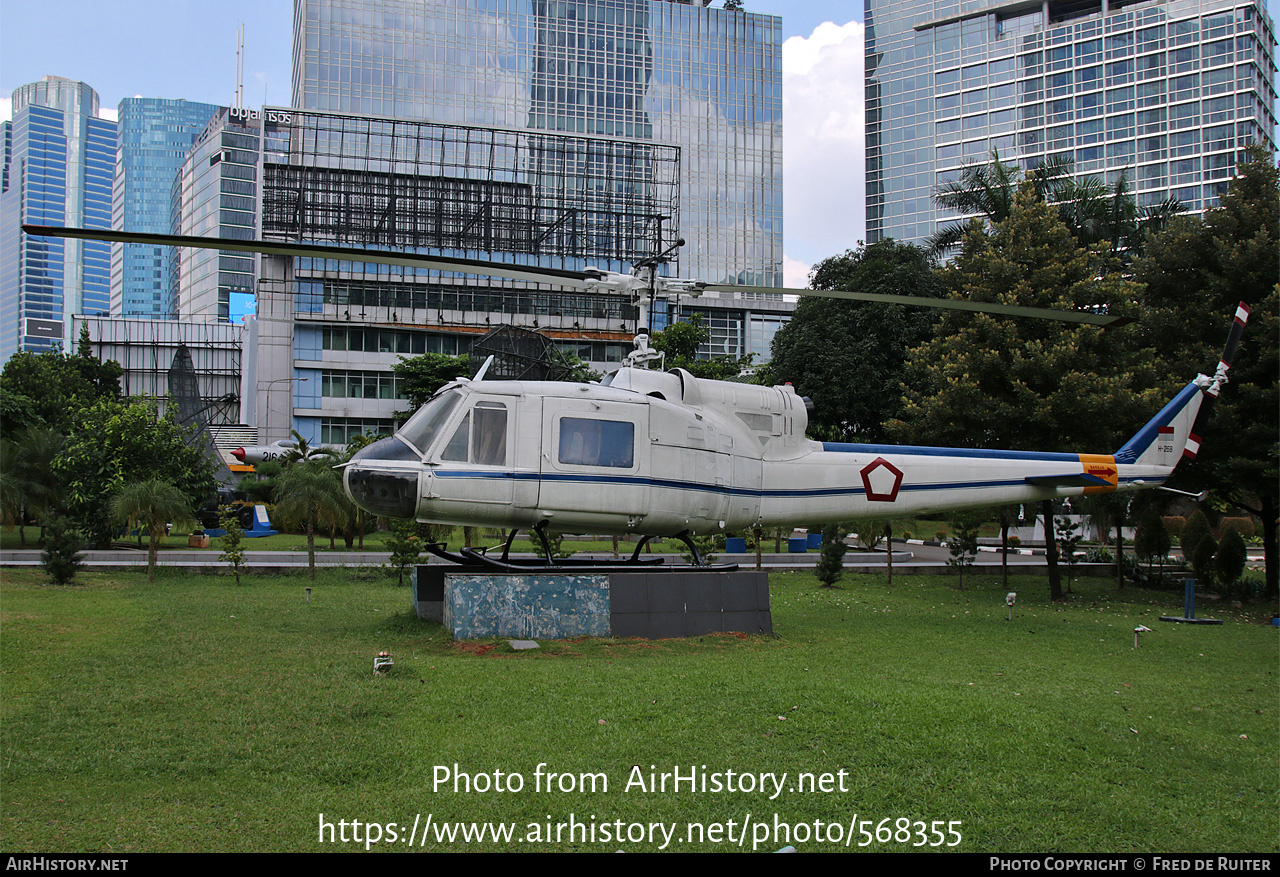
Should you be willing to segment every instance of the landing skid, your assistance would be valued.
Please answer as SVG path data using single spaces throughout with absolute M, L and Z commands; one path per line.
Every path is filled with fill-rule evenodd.
M 738 564 L 700 564 L 701 558 L 687 533 L 678 536 L 690 549 L 696 563 L 666 565 L 667 558 L 661 557 L 640 558 L 640 553 L 651 537 L 643 537 L 629 559 L 610 560 L 554 558 L 542 524 L 531 531 L 542 542 L 545 558 L 510 558 L 510 549 L 518 530 L 511 530 L 503 546 L 500 557 L 490 557 L 485 549 L 478 550 L 466 547 L 456 554 L 447 550 L 444 543 L 428 543 L 424 546 L 428 552 L 451 563 L 472 568 L 521 573 L 595 573 L 650 569 L 661 565 L 666 572 L 721 572 L 738 570 Z

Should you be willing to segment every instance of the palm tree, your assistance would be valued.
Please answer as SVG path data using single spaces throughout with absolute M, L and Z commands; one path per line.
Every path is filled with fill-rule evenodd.
M 148 580 L 153 581 L 157 560 L 159 540 L 165 535 L 165 523 L 187 523 L 192 519 L 191 501 L 181 490 L 171 483 L 156 479 L 130 484 L 120 489 L 112 499 L 110 505 L 112 518 L 118 523 L 130 527 L 145 526 L 149 534 L 148 555 Z
M 990 224 L 998 224 L 1009 217 L 1018 187 L 1024 179 L 1031 182 L 1038 200 L 1055 205 L 1061 218 L 1082 246 L 1108 240 L 1114 253 L 1127 261 L 1140 252 L 1147 232 L 1160 230 L 1182 207 L 1176 198 L 1169 198 L 1160 204 L 1141 209 L 1137 207 L 1129 185 L 1127 170 L 1122 170 L 1114 185 L 1108 185 L 1095 175 L 1075 177 L 1073 160 L 1064 156 L 1047 159 L 1024 175 L 1019 168 L 1001 161 L 994 150 L 989 163 L 965 167 L 960 179 L 940 185 L 933 196 L 936 205 L 973 218 L 942 227 L 925 244 L 932 255 L 939 256 L 959 245 L 970 222 L 975 219 Z
M 348 520 L 347 501 L 340 479 L 335 470 L 326 465 L 299 461 L 289 466 L 278 479 L 276 513 L 284 520 L 304 524 L 307 535 L 310 578 L 315 579 L 315 527 L 343 526 Z
M 65 443 L 64 437 L 55 429 L 44 427 L 34 427 L 27 430 L 16 439 L 0 441 L 0 504 L 4 517 L 14 520 L 19 527 L 20 543 L 25 548 L 25 524 L 29 516 L 41 522 L 43 540 L 43 522 L 53 512 L 57 510 L 60 493 L 59 480 L 53 465 Z
M 305 462 L 316 462 L 322 458 L 329 459 L 336 459 L 340 453 L 330 448 L 311 446 L 308 440 L 295 430 L 290 433 L 296 446 L 281 457 L 281 462 L 286 466 L 298 461 Z

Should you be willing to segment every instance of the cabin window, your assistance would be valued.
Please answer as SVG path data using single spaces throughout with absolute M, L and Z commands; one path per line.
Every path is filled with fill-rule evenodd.
M 634 424 L 630 422 L 564 417 L 560 422 L 560 433 L 558 458 L 560 463 L 615 468 L 632 468 L 634 459 Z
M 406 424 L 397 434 L 421 452 L 425 452 L 435 437 L 439 429 L 460 399 L 460 394 L 455 391 L 450 391 L 428 401 Z
M 464 417 L 441 454 L 443 461 L 468 462 L 483 465 L 504 466 L 506 462 L 507 408 L 502 403 L 481 401 Z

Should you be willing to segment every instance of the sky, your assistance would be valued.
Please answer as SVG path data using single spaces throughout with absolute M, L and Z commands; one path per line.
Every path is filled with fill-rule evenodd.
M 0 0 L 0 121 L 10 117 L 10 96 L 15 87 L 53 75 L 84 81 L 100 94 L 102 114 L 113 119 L 120 99 L 135 96 L 183 99 L 221 105 L 234 103 L 238 25 L 245 25 L 244 104 L 250 106 L 289 104 L 293 5 L 289 0 L 40 0 Z M 862 0 L 745 0 L 745 10 L 783 16 L 784 281 L 786 286 L 806 287 L 809 268 L 817 261 L 855 247 L 865 235 L 863 101 Z M 1273 18 L 1279 0 L 1269 0 Z

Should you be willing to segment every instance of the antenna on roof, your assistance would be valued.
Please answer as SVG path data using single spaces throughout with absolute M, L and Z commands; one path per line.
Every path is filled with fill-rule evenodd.
M 238 28 L 237 37 L 236 70 L 236 84 L 234 106 L 238 110 L 243 108 L 243 66 L 244 44 L 244 24 L 242 21 Z

